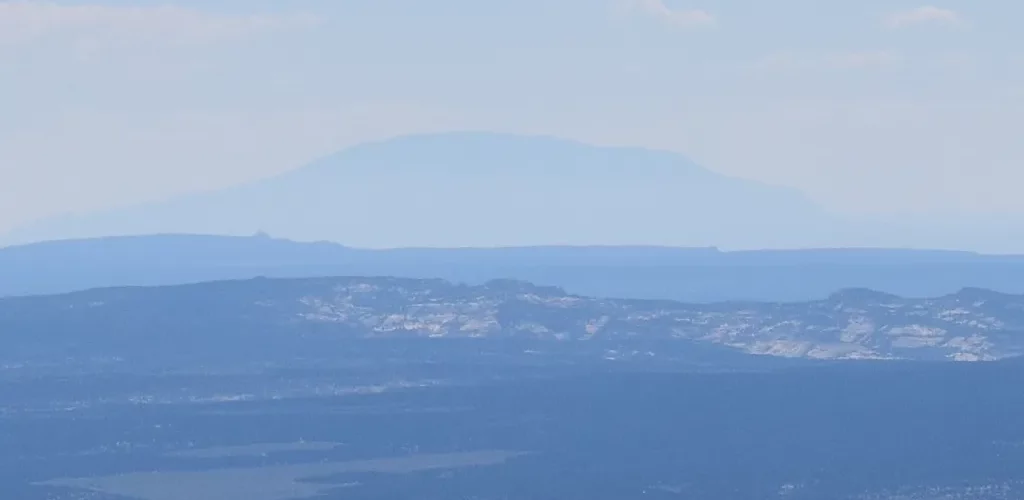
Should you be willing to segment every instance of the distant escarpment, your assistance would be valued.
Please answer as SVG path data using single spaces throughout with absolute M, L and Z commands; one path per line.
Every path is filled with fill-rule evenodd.
M 500 280 L 477 286 L 454 284 L 445 280 L 360 277 L 296 279 L 258 279 L 160 287 L 99 289 L 63 295 L 0 299 L 0 335 L 6 347 L 4 357 L 64 352 L 124 356 L 140 350 L 243 351 L 257 345 L 287 346 L 311 342 L 341 344 L 359 339 L 464 339 L 524 341 L 563 346 L 606 346 L 610 353 L 632 352 L 655 358 L 670 351 L 713 346 L 731 353 L 825 360 L 929 360 L 984 361 L 1014 357 L 1024 353 L 1024 296 L 1003 294 L 981 289 L 964 289 L 954 294 L 933 298 L 907 298 L 861 289 L 842 290 L 823 300 L 787 303 L 732 302 L 709 304 L 688 304 L 670 301 L 601 299 L 568 294 L 559 288 L 537 286 L 520 281 Z

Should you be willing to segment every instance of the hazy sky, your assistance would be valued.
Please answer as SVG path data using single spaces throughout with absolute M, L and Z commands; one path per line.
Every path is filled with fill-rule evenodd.
M 472 129 L 549 134 L 597 143 L 648 146 L 680 151 L 715 171 L 797 187 L 830 209 L 850 213 L 1024 213 L 1024 140 L 1020 140 L 1024 111 L 1024 37 L 1018 29 L 1024 6 L 1020 0 L 950 0 L 937 5 L 883 0 L 836 2 L 817 0 L 404 0 L 0 1 L 0 231 L 45 215 L 139 202 L 275 174 L 357 142 L 411 132 Z

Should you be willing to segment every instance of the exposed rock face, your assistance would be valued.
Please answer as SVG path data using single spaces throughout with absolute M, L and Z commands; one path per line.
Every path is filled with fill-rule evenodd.
M 456 285 L 442 280 L 382 278 L 322 278 L 290 280 L 261 279 L 169 287 L 104 289 L 59 296 L 0 299 L 0 332 L 12 346 L 30 342 L 43 349 L 49 342 L 113 342 L 117 339 L 145 340 L 148 333 L 164 342 L 244 342 L 252 331 L 274 339 L 390 337 L 528 339 L 566 342 L 611 341 L 624 345 L 653 341 L 666 342 L 676 340 L 724 346 L 752 354 L 811 359 L 894 359 L 982 361 L 1018 356 L 1024 352 L 1024 296 L 1008 295 L 973 288 L 939 298 L 910 299 L 864 290 L 845 290 L 819 301 L 792 303 L 742 303 L 686 304 L 668 301 L 602 299 L 569 295 L 560 289 L 513 281 L 493 281 L 481 286 Z

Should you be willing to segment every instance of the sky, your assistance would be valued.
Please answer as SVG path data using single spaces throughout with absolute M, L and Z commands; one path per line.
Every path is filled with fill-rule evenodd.
M 875 0 L 853 2 L 717 0 L 366 0 L 40 1 L 0 0 L 0 232 L 51 215 L 86 212 L 222 187 L 283 172 L 353 144 L 402 134 L 457 130 L 481 130 L 551 135 L 604 145 L 630 145 L 678 151 L 716 172 L 797 188 L 828 209 L 845 214 L 942 217 L 983 216 L 1024 217 L 1024 141 L 1018 139 L 1024 106 L 1024 36 L 1018 31 L 1024 3 L 1016 0 L 949 0 L 940 4 Z

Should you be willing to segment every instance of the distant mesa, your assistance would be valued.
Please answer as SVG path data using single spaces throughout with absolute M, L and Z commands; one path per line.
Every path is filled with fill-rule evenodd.
M 862 295 L 868 300 L 885 300 L 864 288 L 913 297 L 959 294 L 966 303 L 987 300 L 991 293 L 980 288 L 1024 294 L 1024 255 L 989 255 L 965 252 L 887 249 L 825 249 L 750 251 L 723 251 L 713 247 L 694 248 L 651 246 L 567 246 L 364 249 L 328 242 L 301 243 L 265 232 L 271 236 L 232 236 L 164 234 L 52 241 L 0 248 L 0 296 L 53 293 L 107 286 L 167 285 L 252 277 L 387 276 L 441 278 L 461 283 L 483 284 L 493 280 L 492 286 L 515 288 L 518 281 L 560 287 L 570 292 L 596 296 L 677 300 L 699 302 L 734 300 L 788 301 L 832 298 L 845 303 L 856 303 Z
M 41 221 L 8 234 L 7 243 L 118 235 L 166 233 L 216 234 L 284 238 L 302 241 L 335 241 L 358 247 L 479 246 L 630 244 L 744 248 L 825 246 L 829 216 L 797 191 L 712 173 L 676 153 L 624 147 L 599 147 L 556 138 L 474 132 L 406 136 L 352 147 L 280 176 L 213 192 L 199 193 L 162 202 L 121 208 L 106 212 Z

